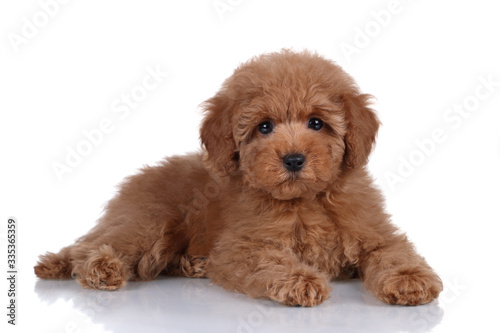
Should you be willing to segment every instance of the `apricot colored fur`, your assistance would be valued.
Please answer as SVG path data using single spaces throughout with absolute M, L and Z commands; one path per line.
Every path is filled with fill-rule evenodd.
M 287 305 L 315 306 L 330 297 L 330 280 L 360 276 L 367 289 L 382 301 L 393 304 L 416 305 L 431 302 L 443 290 L 441 281 L 404 235 L 397 230 L 384 210 L 382 194 L 373 186 L 365 167 L 380 124 L 369 104 L 370 96 L 361 93 L 353 80 L 337 65 L 314 53 L 283 51 L 254 58 L 242 65 L 227 79 L 218 93 L 204 104 L 206 114 L 200 130 L 203 149 L 201 153 L 168 158 L 158 165 L 142 169 L 140 173 L 125 180 L 116 197 L 108 203 L 105 214 L 91 231 L 57 254 L 51 253 L 42 256 L 34 271 L 41 278 L 75 278 L 83 287 L 110 290 L 118 289 L 131 280 L 152 280 L 161 273 L 194 277 L 207 277 L 226 289 L 241 292 L 256 298 L 268 298 Z M 284 155 L 299 153 L 305 156 L 305 164 L 299 172 L 288 172 L 283 163 Z M 270 134 L 262 134 L 256 129 L 263 121 L 269 121 L 275 126 Z M 317 131 L 307 127 L 311 118 L 321 119 L 325 126 Z

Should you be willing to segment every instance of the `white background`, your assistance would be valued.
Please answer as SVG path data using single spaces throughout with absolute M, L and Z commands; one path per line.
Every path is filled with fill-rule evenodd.
M 18 326 L 12 331 L 63 332 L 123 331 L 136 325 L 166 331 L 263 331 L 285 326 L 287 330 L 388 331 L 482 332 L 498 331 L 498 236 L 500 185 L 500 58 L 498 9 L 489 1 L 266 1 L 262 0 L 182 1 L 66 1 L 4 1 L 0 6 L 0 170 L 1 268 L 5 273 L 7 217 L 17 217 L 19 228 Z M 339 283 L 330 300 L 317 308 L 290 310 L 270 303 L 230 294 L 205 281 L 162 280 L 148 284 L 131 284 L 130 289 L 103 296 L 79 288 L 74 281 L 38 283 L 32 269 L 40 253 L 59 250 L 92 227 L 121 180 L 146 164 L 152 164 L 166 156 L 199 150 L 198 130 L 201 118 L 199 104 L 213 95 L 237 65 L 255 55 L 285 48 L 314 50 L 335 61 L 356 79 L 362 91 L 376 96 L 375 108 L 383 124 L 369 167 L 387 199 L 387 207 L 397 225 L 409 235 L 421 253 L 442 277 L 446 287 L 439 301 L 416 310 L 381 305 L 364 293 L 357 283 Z M 53 167 L 55 162 L 65 164 L 69 150 L 86 144 L 84 132 L 94 131 L 105 118 L 112 122 L 112 130 L 104 134 L 78 164 L 59 179 Z M 149 67 L 169 74 L 126 114 L 114 112 L 124 96 L 139 91 Z M 1 328 L 6 327 L 7 281 L 1 278 Z M 346 319 L 373 308 L 379 309 L 361 323 Z M 403 314 L 398 326 L 391 327 L 392 310 Z M 186 288 L 193 294 L 181 296 L 172 287 Z M 272 315 L 259 308 L 264 305 L 275 310 Z M 438 142 L 430 143 L 435 132 L 440 133 Z

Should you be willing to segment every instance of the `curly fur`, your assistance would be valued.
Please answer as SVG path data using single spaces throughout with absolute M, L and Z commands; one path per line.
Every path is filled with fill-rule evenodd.
M 75 278 L 83 287 L 108 290 L 119 289 L 129 280 L 152 280 L 161 273 L 194 277 L 207 277 L 227 289 L 244 293 L 252 297 L 265 297 L 287 305 L 315 306 L 328 298 L 331 290 L 329 282 L 334 279 L 360 277 L 369 291 L 385 303 L 413 305 L 427 303 L 436 298 L 442 289 L 441 281 L 404 235 L 397 230 L 384 210 L 382 197 L 364 167 L 374 144 L 379 122 L 369 104 L 370 96 L 361 93 L 353 80 L 337 65 L 315 54 L 307 52 L 295 53 L 286 50 L 254 58 L 237 68 L 215 96 L 204 103 L 206 114 L 200 130 L 203 153 L 168 158 L 156 166 L 145 168 L 122 184 L 118 194 L 107 206 L 105 215 L 91 231 L 57 254 L 49 253 L 40 257 L 34 272 L 41 278 Z M 290 172 L 283 166 L 283 156 L 297 152 L 305 156 L 305 166 L 298 172 Z M 264 136 L 256 128 L 265 120 L 274 123 L 274 131 Z M 317 132 L 306 125 L 312 117 L 321 119 L 325 125 Z

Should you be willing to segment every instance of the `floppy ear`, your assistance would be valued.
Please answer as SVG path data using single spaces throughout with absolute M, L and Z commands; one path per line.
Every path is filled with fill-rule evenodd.
M 368 157 L 374 145 L 376 136 L 380 123 L 374 111 L 369 106 L 369 101 L 372 96 L 367 94 L 347 94 L 343 98 L 346 116 L 347 130 L 345 137 L 345 147 L 344 162 L 346 167 L 352 169 L 363 166 L 367 163 Z
M 225 176 L 238 168 L 238 154 L 236 145 L 233 137 L 232 126 L 232 112 L 233 104 L 227 96 L 220 92 L 203 104 L 206 113 L 200 131 L 200 136 L 202 144 L 205 148 L 203 159 L 206 167 L 211 171 L 216 173 L 221 176 Z

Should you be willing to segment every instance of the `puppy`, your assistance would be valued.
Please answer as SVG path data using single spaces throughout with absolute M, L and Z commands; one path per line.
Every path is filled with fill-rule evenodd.
M 224 83 L 219 92 L 204 104 L 205 115 L 200 132 L 204 150 L 200 153 L 168 158 L 156 166 L 143 168 L 140 173 L 125 180 L 116 197 L 108 203 L 105 214 L 90 232 L 59 252 L 42 255 L 35 269 L 37 277 L 49 279 L 74 277 L 83 287 L 114 291 L 130 280 L 151 280 L 160 274 L 205 277 L 229 290 L 241 292 L 255 298 L 268 298 L 287 305 L 316 306 L 329 297 L 331 280 L 360 277 L 366 288 L 382 301 L 391 304 L 416 305 L 431 302 L 442 290 L 442 282 L 403 234 L 397 230 L 384 210 L 382 194 L 373 186 L 365 167 L 380 123 L 369 105 L 370 96 L 361 93 L 352 78 L 332 62 L 309 52 L 295 53 L 287 50 L 257 57 L 240 66 Z

